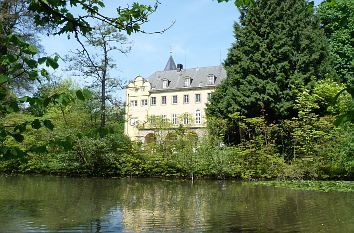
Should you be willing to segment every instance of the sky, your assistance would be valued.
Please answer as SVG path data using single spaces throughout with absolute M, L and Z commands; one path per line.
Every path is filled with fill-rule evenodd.
M 157 10 L 150 18 L 150 22 L 146 23 L 141 29 L 148 32 L 160 31 L 168 27 L 174 22 L 171 28 L 161 34 L 148 34 L 136 33 L 127 38 L 132 44 L 132 50 L 126 55 L 115 52 L 111 55 L 117 65 L 117 69 L 111 71 L 111 76 L 126 82 L 132 80 L 138 75 L 147 78 L 156 71 L 163 70 L 171 53 L 176 63 L 181 63 L 186 68 L 202 67 L 219 65 L 226 58 L 227 52 L 233 42 L 235 41 L 233 33 L 233 25 L 235 21 L 238 21 L 239 13 L 232 1 L 225 3 L 218 3 L 217 0 L 160 0 L 160 4 Z M 57 52 L 62 57 L 79 47 L 78 43 L 73 39 L 69 39 L 65 36 L 58 36 L 42 37 L 41 43 L 49 56 Z M 123 4 L 128 4 L 130 0 L 106 0 L 106 6 L 105 13 L 111 16 L 119 5 L 115 5 L 115 3 Z M 65 78 L 70 77 L 69 73 L 59 70 L 55 75 Z M 88 81 L 76 79 L 76 82 L 83 86 Z M 149 0 L 138 1 L 144 3 L 152 3 L 155 1 Z M 61 67 L 65 67 L 65 65 L 61 63 Z M 314 2 L 318 4 L 320 0 Z
M 111 76 L 126 81 L 133 80 L 136 76 L 140 75 L 147 78 L 156 71 L 163 70 L 171 53 L 176 63 L 181 63 L 186 68 L 210 66 L 218 65 L 225 59 L 228 49 L 234 40 L 233 33 L 233 23 L 239 18 L 239 13 L 236 7 L 231 3 L 226 3 L 220 4 L 215 0 L 160 0 L 160 4 L 156 12 L 151 16 L 150 21 L 143 26 L 143 30 L 149 32 L 160 31 L 168 27 L 174 22 L 171 28 L 161 34 L 150 34 L 136 33 L 127 38 L 132 44 L 131 52 L 125 55 L 115 51 L 112 55 L 118 68 L 111 72 Z M 63 57 L 80 46 L 74 39 L 68 39 L 66 35 L 58 36 L 42 37 L 41 42 L 48 56 L 57 53 Z M 110 0 L 106 5 L 108 9 L 106 14 L 112 14 L 111 10 L 117 7 L 113 2 L 123 2 Z M 60 70 L 55 73 L 63 78 L 67 78 L 70 74 Z M 85 84 L 84 80 L 75 80 L 80 84 Z M 61 61 L 62 69 L 65 65 Z

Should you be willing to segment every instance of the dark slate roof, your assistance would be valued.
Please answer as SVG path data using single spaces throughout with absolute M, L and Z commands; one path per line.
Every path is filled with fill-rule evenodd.
M 166 65 L 164 71 L 175 70 L 177 69 L 176 65 L 172 56 L 173 55 L 171 55 L 168 60 Z
M 213 66 L 209 67 L 194 68 L 186 69 L 182 69 L 181 71 L 175 70 L 162 71 L 158 71 L 152 74 L 148 79 L 151 84 L 152 89 L 151 90 L 152 92 L 159 91 L 164 91 L 182 89 L 192 89 L 213 87 L 221 83 L 226 77 L 226 73 L 225 69 L 221 66 Z M 215 81 L 214 85 L 208 84 L 208 80 L 210 75 L 215 75 Z M 187 77 L 191 78 L 191 83 L 189 87 L 185 87 L 184 82 Z M 168 88 L 163 88 L 162 84 L 164 80 L 168 80 Z

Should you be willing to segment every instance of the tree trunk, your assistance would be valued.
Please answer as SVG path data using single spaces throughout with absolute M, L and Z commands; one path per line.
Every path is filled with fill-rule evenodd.
M 103 128 L 105 127 L 106 123 L 106 102 L 105 104 L 106 96 L 106 85 L 108 60 L 108 55 L 107 46 L 106 42 L 103 43 L 104 55 L 104 60 L 102 76 L 101 83 L 101 118 L 100 127 Z
M 101 118 L 100 127 L 103 128 L 105 127 L 106 121 L 106 117 L 105 110 L 106 112 L 105 97 L 106 81 L 106 71 L 104 70 L 101 82 Z

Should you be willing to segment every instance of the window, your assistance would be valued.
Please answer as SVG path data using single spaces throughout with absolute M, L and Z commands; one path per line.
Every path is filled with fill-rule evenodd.
M 165 89 L 168 87 L 168 80 L 163 80 L 162 84 L 162 88 Z
M 151 97 L 150 104 L 152 106 L 156 105 L 156 97 Z
M 138 123 L 138 119 L 136 118 L 131 118 L 130 121 L 130 125 L 133 126 L 137 125 Z
M 172 123 L 173 125 L 177 125 L 178 124 L 177 115 L 178 114 L 172 114 Z
M 211 97 L 211 93 L 208 93 L 207 96 L 208 101 L 210 101 Z
M 214 85 L 215 83 L 215 76 L 211 74 L 208 76 L 208 85 Z
M 189 87 L 191 83 L 191 79 L 188 77 L 187 76 L 184 80 L 184 87 Z
M 145 87 L 143 86 L 141 86 L 140 89 L 141 91 L 145 91 Z
M 161 115 L 162 122 L 167 122 L 167 116 L 165 115 Z
M 200 110 L 196 110 L 195 117 L 195 123 L 197 124 L 201 124 L 201 111 Z
M 176 96 L 175 94 L 172 98 L 172 104 L 177 104 L 178 102 L 177 94 Z
M 166 96 L 162 96 L 161 99 L 161 104 L 164 105 L 167 103 L 167 99 Z
M 183 103 L 186 104 L 190 103 L 189 102 L 189 95 L 184 95 Z
M 138 101 L 136 100 L 131 100 L 130 103 L 131 106 L 137 106 L 138 104 L 137 105 Z
M 156 118 L 158 118 L 154 115 L 151 115 L 148 119 L 149 124 L 152 125 L 156 124 L 157 120 Z
M 201 95 L 199 94 L 195 94 L 195 101 L 196 103 L 200 103 L 201 101 Z
M 186 125 L 190 124 L 189 123 L 189 119 L 187 114 L 185 114 L 183 118 L 183 123 Z
M 148 100 L 146 99 L 142 99 L 141 102 L 141 106 L 147 106 L 148 104 Z

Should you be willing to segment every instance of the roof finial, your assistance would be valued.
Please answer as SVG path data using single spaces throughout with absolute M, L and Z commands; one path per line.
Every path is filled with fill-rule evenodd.
M 170 45 L 170 56 L 164 70 L 166 71 L 171 70 L 176 70 L 176 68 L 177 70 L 176 65 L 173 59 L 172 54 L 172 49 Z

